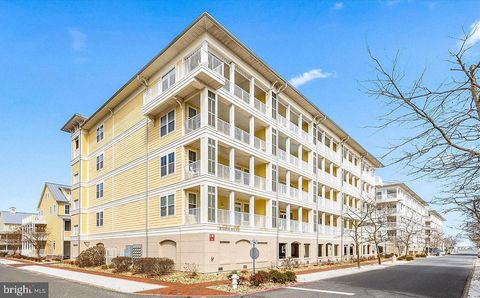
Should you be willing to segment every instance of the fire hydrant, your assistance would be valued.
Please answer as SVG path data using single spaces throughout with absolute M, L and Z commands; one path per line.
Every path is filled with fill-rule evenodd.
M 237 289 L 238 285 L 239 276 L 235 273 L 233 273 L 231 277 L 232 283 L 232 287 L 233 289 Z

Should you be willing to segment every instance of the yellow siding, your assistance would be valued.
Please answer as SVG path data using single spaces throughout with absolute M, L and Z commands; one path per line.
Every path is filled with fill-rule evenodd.
M 149 212 L 149 228 L 157 228 L 162 227 L 173 226 L 181 224 L 182 215 L 183 209 L 181 204 L 182 200 L 182 192 L 183 191 L 179 190 L 175 192 L 175 216 L 161 217 L 160 214 L 160 196 L 151 197 L 149 200 L 149 206 L 148 204 Z

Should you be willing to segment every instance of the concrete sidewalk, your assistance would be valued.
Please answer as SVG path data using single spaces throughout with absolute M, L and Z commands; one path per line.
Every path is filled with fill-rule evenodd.
M 20 267 L 17 267 L 18 269 L 48 275 L 73 281 L 91 285 L 125 293 L 130 293 L 165 288 L 164 286 L 157 284 L 134 281 L 118 278 L 104 276 L 75 271 L 32 264 Z M 11 265 L 26 264 L 24 263 L 12 260 L 0 259 L 0 264 Z
M 477 258 L 475 265 L 474 270 L 470 283 L 468 290 L 468 294 L 463 297 L 474 298 L 480 297 L 480 258 Z
M 309 282 L 338 277 L 348 275 L 370 271 L 375 270 L 379 270 L 404 263 L 398 261 L 395 263 L 388 261 L 387 263 L 383 263 L 380 265 L 376 264 L 362 265 L 360 269 L 356 267 L 340 269 L 336 269 L 327 271 L 322 271 L 297 275 L 297 282 Z

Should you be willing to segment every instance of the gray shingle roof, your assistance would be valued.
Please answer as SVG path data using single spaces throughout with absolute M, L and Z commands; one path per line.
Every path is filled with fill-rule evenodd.
M 10 211 L 0 211 L 0 217 L 4 224 L 16 224 L 21 225 L 22 223 L 22 219 L 29 216 L 36 214 L 36 213 L 16 212 L 14 213 Z
M 70 186 L 52 183 L 47 182 L 46 185 L 53 197 L 57 202 L 69 202 L 69 201 L 65 196 L 62 190 L 66 190 L 70 191 L 71 190 Z

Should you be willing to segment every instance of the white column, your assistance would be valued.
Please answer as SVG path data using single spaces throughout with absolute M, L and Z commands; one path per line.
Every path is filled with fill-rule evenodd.
M 290 179 L 290 175 L 291 175 L 289 170 L 287 170 L 286 173 L 286 194 L 288 198 L 290 195 L 290 183 L 291 183 Z
M 255 173 L 255 158 L 252 154 L 252 156 L 250 156 L 249 165 L 250 185 L 252 188 L 255 187 L 254 181 Z
M 235 193 L 234 191 L 230 191 L 229 196 L 229 219 L 230 225 L 235 225 L 235 212 L 234 214 L 235 208 Z
M 250 227 L 254 227 L 255 226 L 254 217 L 255 199 L 256 198 L 252 195 L 249 200 L 249 219 Z
M 290 150 L 291 142 L 290 137 L 287 137 L 286 140 L 286 150 L 285 148 L 286 154 L 286 161 L 289 162 L 290 160 L 290 153 L 291 155 Z
M 249 89 L 250 104 L 253 108 L 254 106 L 254 93 L 255 79 L 256 78 L 252 77 L 251 76 Z
M 251 146 L 254 146 L 255 127 L 255 121 L 254 116 L 250 116 L 249 121 L 249 133 L 250 137 L 249 142 Z
M 332 187 L 330 190 L 330 208 L 333 208 L 334 204 L 333 206 L 334 202 L 333 204 L 334 196 L 334 191 Z
M 272 163 L 267 163 L 266 168 L 266 189 L 267 191 L 271 191 L 272 189 Z
M 208 221 L 208 188 L 206 184 L 201 184 L 200 187 L 200 223 L 207 223 Z
M 266 139 L 265 137 L 266 145 L 266 153 L 270 155 L 271 153 L 272 155 L 272 126 L 268 126 L 266 130 Z
M 312 221 L 314 220 L 313 211 L 314 210 L 310 209 L 308 211 L 308 218 L 309 232 L 312 231 L 314 231 L 313 227 L 315 223 Z
M 229 115 L 230 133 L 230 137 L 233 138 L 234 138 L 235 134 L 235 105 L 233 104 L 232 103 L 229 107 Z
M 203 41 L 201 47 L 201 64 L 207 66 L 208 60 L 208 43 L 207 41 Z
M 299 232 L 303 232 L 303 226 L 302 228 L 303 218 L 303 208 L 301 207 L 299 207 L 297 213 L 298 211 L 298 220 Z
M 303 156 L 303 146 L 301 143 L 298 147 L 298 154 L 299 164 L 300 168 L 302 166 Z
M 289 124 L 290 120 L 291 108 L 290 104 L 287 103 L 286 108 L 286 116 L 287 124 L 286 122 L 287 128 L 290 128 L 290 122 Z
M 266 202 L 266 208 L 265 212 L 266 218 L 266 228 L 272 228 L 272 222 L 274 215 L 272 215 L 272 201 L 271 199 L 267 199 Z
M 205 88 L 200 92 L 200 126 L 203 127 L 207 126 L 208 124 L 208 90 L 209 89 Z
M 233 147 L 231 147 L 229 151 L 229 165 L 230 177 L 230 181 L 235 181 L 235 148 Z
M 208 170 L 208 138 L 206 137 L 201 137 L 200 140 L 200 175 L 204 175 L 207 174 Z
M 235 66 L 236 66 L 233 62 L 231 63 L 230 64 L 230 72 L 229 76 L 230 86 L 230 93 L 232 94 L 234 93 L 235 79 Z
M 331 231 L 333 231 L 333 227 L 334 215 L 332 214 L 330 214 L 330 225 Z
M 303 116 L 300 112 L 299 114 L 298 121 L 299 133 L 301 133 L 303 120 Z
M 314 179 L 312 182 L 312 180 L 308 182 L 308 188 L 307 193 L 308 191 L 308 200 L 309 202 L 313 201 L 313 195 L 314 197 L 313 188 L 313 184 L 318 182 L 316 182 Z
M 291 209 L 290 204 L 287 204 L 286 209 L 286 230 L 289 231 L 290 231 L 290 213 Z
M 326 233 L 325 232 L 325 225 L 326 215 L 323 211 L 322 214 L 322 234 Z
M 322 185 L 321 191 L 322 201 L 322 205 L 325 206 L 326 206 L 326 197 L 325 199 L 326 191 L 326 186 L 324 185 Z
M 299 199 L 298 197 L 298 199 L 302 200 L 303 198 L 303 178 L 300 174 L 297 180 L 298 186 Z
M 271 91 L 267 91 L 266 94 L 266 112 L 268 117 L 271 117 L 272 113 L 272 93 Z
M 325 158 L 322 158 L 321 163 L 322 178 L 323 176 L 324 178 L 326 174 L 325 169 L 326 171 L 326 162 Z

